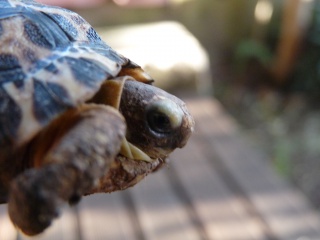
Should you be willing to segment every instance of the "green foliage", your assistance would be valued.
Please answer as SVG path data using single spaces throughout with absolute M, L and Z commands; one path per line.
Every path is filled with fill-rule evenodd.
M 292 81 L 291 90 L 305 92 L 310 96 L 318 99 L 320 96 L 320 2 L 316 0 L 315 4 L 312 23 L 305 40 L 305 45 L 301 52 L 301 55 L 298 60 L 295 70 L 292 75 Z
M 235 51 L 235 60 L 238 70 L 243 71 L 245 67 L 248 63 L 248 61 L 253 60 L 257 61 L 263 66 L 267 68 L 270 63 L 272 59 L 272 54 L 265 44 L 253 39 L 250 39 L 240 42 Z
M 291 175 L 292 169 L 292 164 L 291 157 L 293 150 L 293 143 L 289 140 L 288 140 L 284 138 L 282 139 L 277 139 L 276 144 L 274 144 L 274 156 L 273 162 L 276 169 L 281 175 L 285 177 L 289 177 Z

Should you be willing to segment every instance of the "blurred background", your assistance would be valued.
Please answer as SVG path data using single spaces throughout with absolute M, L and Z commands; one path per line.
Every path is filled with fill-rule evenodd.
M 218 99 L 223 105 L 240 123 L 244 134 L 251 138 L 256 146 L 267 153 L 275 169 L 281 174 L 295 183 L 306 193 L 316 206 L 320 207 L 320 175 L 318 171 L 320 167 L 320 115 L 318 104 L 320 97 L 320 1 L 312 0 L 144 0 L 68 0 L 41 0 L 48 4 L 60 5 L 76 11 L 97 28 L 103 39 L 118 51 L 144 67 L 156 80 L 157 85 L 171 92 L 193 93 L 211 95 Z
M 103 39 L 116 50 L 140 65 L 156 79 L 156 85 L 183 97 L 193 96 L 209 96 L 218 100 L 222 105 L 236 120 L 243 135 L 250 139 L 253 147 L 266 153 L 268 161 L 278 173 L 302 190 L 315 207 L 320 208 L 320 137 L 320 114 L 318 102 L 320 101 L 320 0 L 89 0 L 40 0 L 44 3 L 63 6 L 77 12 L 93 25 Z

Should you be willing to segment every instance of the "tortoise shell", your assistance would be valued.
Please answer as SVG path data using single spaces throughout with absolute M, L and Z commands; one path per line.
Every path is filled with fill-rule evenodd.
M 134 63 L 117 53 L 101 40 L 97 33 L 81 16 L 71 11 L 57 7 L 43 5 L 30 0 L 0 0 L 0 147 L 13 146 L 18 146 L 32 138 L 45 126 L 65 110 L 88 100 L 97 92 L 104 81 L 120 74 L 121 70 L 132 67 L 139 68 Z M 147 82 L 151 80 L 145 74 L 135 79 Z

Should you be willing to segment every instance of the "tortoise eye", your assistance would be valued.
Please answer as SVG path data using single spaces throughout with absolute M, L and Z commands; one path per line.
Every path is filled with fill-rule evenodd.
M 164 134 L 168 134 L 181 125 L 182 121 L 183 113 L 180 108 L 179 106 L 169 99 L 162 99 L 157 101 L 156 101 L 149 106 L 147 110 L 147 122 L 151 130 L 157 133 Z
M 171 129 L 172 131 L 171 123 L 169 117 L 162 113 L 155 110 L 148 112 L 147 117 L 147 121 L 149 125 L 150 128 L 154 131 L 158 133 L 170 133 Z

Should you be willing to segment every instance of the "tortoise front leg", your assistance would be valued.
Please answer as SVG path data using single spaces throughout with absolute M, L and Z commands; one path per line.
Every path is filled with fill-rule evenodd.
M 110 107 L 88 104 L 71 111 L 55 122 L 36 139 L 33 144 L 39 144 L 48 142 L 48 138 L 52 138 L 49 144 L 44 144 L 43 148 L 34 154 L 33 164 L 37 167 L 26 171 L 18 176 L 13 182 L 10 187 L 8 206 L 10 217 L 14 224 L 18 227 L 25 233 L 29 235 L 34 235 L 39 233 L 49 226 L 53 218 L 57 217 L 59 209 L 64 203 L 73 199 L 80 197 L 94 187 L 99 178 L 103 176 L 119 151 L 121 142 L 125 133 L 125 126 L 124 121 L 120 114 Z M 43 153 L 49 148 L 43 159 L 39 158 L 45 154 Z M 42 146 L 34 146 L 35 150 Z

